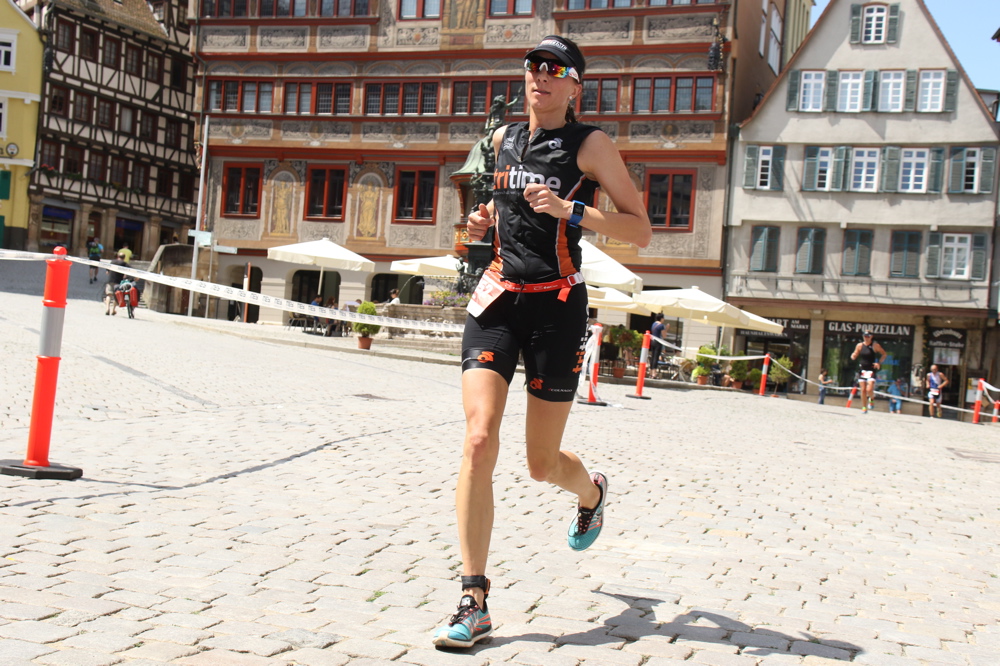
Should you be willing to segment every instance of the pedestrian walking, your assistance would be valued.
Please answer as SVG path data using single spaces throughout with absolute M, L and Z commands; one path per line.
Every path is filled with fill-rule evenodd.
M 115 315 L 117 310 L 117 302 L 115 294 L 115 289 L 121 282 L 123 278 L 122 274 L 109 268 L 106 271 L 105 296 L 105 300 L 106 315 Z M 127 266 L 123 253 L 119 252 L 114 260 L 110 263 L 115 266 Z
M 129 243 L 123 243 L 122 248 L 117 252 L 118 256 L 123 257 L 125 264 L 130 264 L 133 255 L 133 251 L 129 247 Z
M 461 595 L 457 611 L 432 637 L 436 646 L 469 647 L 493 632 L 487 601 L 491 585 L 486 574 L 494 514 L 492 475 L 500 450 L 500 428 L 510 383 L 522 354 L 527 383 L 526 454 L 530 477 L 562 488 L 576 495 L 577 509 L 568 530 L 568 546 L 576 551 L 588 548 L 601 532 L 607 495 L 607 477 L 599 472 L 589 473 L 577 455 L 559 448 L 575 394 L 584 353 L 588 297 L 580 272 L 582 227 L 614 239 L 645 247 L 651 241 L 651 226 L 642 200 L 616 147 L 603 130 L 577 122 L 572 108 L 582 91 L 585 58 L 575 42 L 552 34 L 525 55 L 525 89 L 530 119 L 498 128 L 491 134 L 496 161 L 492 199 L 469 213 L 467 224 L 470 240 L 481 240 L 490 226 L 497 228 L 492 260 L 471 299 L 463 340 L 462 385 L 466 428 L 456 492 L 456 511 L 462 562 Z M 592 200 L 597 185 L 613 201 L 612 213 L 584 204 Z
M 103 252 L 103 246 L 99 241 L 95 235 L 86 244 L 89 261 L 99 262 Z M 92 284 L 98 281 L 98 266 L 92 265 L 89 268 L 89 283 Z
M 663 350 L 663 346 L 660 341 L 665 341 L 665 336 L 668 328 L 663 322 L 664 315 L 661 313 L 657 313 L 651 326 L 650 330 L 651 338 L 651 347 L 649 351 L 650 361 L 650 377 L 656 377 L 660 356 Z
M 865 330 L 863 334 L 863 341 L 857 344 L 855 350 L 851 355 L 851 360 L 859 360 L 860 366 L 860 376 L 859 381 L 863 414 L 873 408 L 873 402 L 875 379 L 875 374 L 881 367 L 885 360 L 887 353 L 879 343 L 873 341 L 872 331 Z M 879 361 L 875 360 L 878 355 Z

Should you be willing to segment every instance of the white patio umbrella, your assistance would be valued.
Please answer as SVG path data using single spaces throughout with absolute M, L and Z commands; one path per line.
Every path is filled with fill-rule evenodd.
M 635 302 L 655 312 L 661 312 L 668 316 L 688 319 L 714 326 L 724 326 L 778 333 L 783 332 L 783 326 L 757 315 L 753 315 L 704 292 L 694 287 L 689 289 L 651 290 L 643 292 L 634 296 Z
M 428 276 L 458 277 L 463 261 L 451 255 L 446 255 L 438 257 L 418 258 L 392 261 L 389 271 L 413 275 Z
M 613 288 L 597 287 L 587 284 L 589 307 L 618 310 L 646 316 L 651 314 L 650 310 L 636 303 L 630 295 Z
M 581 271 L 586 282 L 591 285 L 603 287 L 610 287 L 632 293 L 642 291 L 642 278 L 626 268 L 620 263 L 596 247 L 585 239 L 581 239 L 580 244 L 582 254 Z
M 320 266 L 319 286 L 322 290 L 324 269 L 329 269 L 364 272 L 369 273 L 374 271 L 375 264 L 364 257 L 346 248 L 335 243 L 328 238 L 269 248 L 267 255 L 269 259 L 307 265 Z

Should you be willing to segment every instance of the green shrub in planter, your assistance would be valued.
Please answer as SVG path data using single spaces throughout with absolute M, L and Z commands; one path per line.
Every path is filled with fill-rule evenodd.
M 361 322 L 354 322 L 351 329 L 361 337 L 369 337 L 376 334 L 380 331 L 381 326 L 373 324 Z M 357 309 L 357 313 L 361 314 L 376 315 L 377 311 L 374 302 L 366 301 L 360 304 Z
M 746 381 L 749 373 L 749 361 L 745 360 L 733 360 L 731 362 L 729 376 L 735 381 Z M 739 352 L 733 355 L 736 356 L 744 356 L 743 352 Z
M 746 381 L 751 385 L 755 387 L 759 386 L 762 375 L 762 370 L 758 368 L 752 368 L 747 374 Z
M 791 368 L 792 364 L 791 360 L 786 356 L 782 356 L 776 359 L 772 359 L 769 370 L 769 380 L 779 386 L 785 384 L 791 377 L 790 372 L 784 368 Z
M 706 376 L 710 374 L 710 370 L 701 365 L 697 365 L 693 370 L 691 374 L 692 378 L 695 379 L 702 376 Z

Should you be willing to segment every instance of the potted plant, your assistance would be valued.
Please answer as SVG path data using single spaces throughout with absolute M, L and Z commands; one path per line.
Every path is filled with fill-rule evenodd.
M 359 349 L 370 349 L 372 340 L 371 336 L 376 334 L 380 331 L 381 326 L 374 324 L 362 322 L 354 322 L 351 329 L 358 334 L 357 343 Z M 377 311 L 374 303 L 370 301 L 364 301 L 357 307 L 357 314 L 377 315 Z
M 787 383 L 791 376 L 790 372 L 785 368 L 791 368 L 792 364 L 791 360 L 786 356 L 782 356 L 776 359 L 772 359 L 769 370 L 769 380 L 774 383 L 776 387 L 776 391 Z
M 610 340 L 618 349 L 618 360 L 613 369 L 613 375 L 617 377 L 623 377 L 625 368 L 631 365 L 637 365 L 636 360 L 639 356 L 642 343 L 642 336 L 636 331 L 622 327 L 612 328 Z
M 749 361 L 741 359 L 731 361 L 729 374 L 733 382 L 733 388 L 737 389 L 741 389 L 748 376 L 749 370 Z M 733 356 L 744 356 L 744 352 L 738 352 Z
M 757 368 L 753 368 L 748 371 L 746 381 L 749 385 L 752 390 L 759 386 L 761 378 L 763 374 L 761 369 Z
M 699 347 L 695 360 L 698 366 L 692 374 L 698 383 L 703 385 L 707 384 L 716 360 L 711 356 L 726 356 L 728 351 L 725 347 L 718 348 L 713 344 L 707 344 Z
M 700 364 L 694 368 L 691 374 L 692 378 L 700 385 L 707 385 L 711 370 Z

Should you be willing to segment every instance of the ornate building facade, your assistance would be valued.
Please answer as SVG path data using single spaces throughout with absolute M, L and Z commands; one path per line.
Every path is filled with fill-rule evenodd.
M 31 202 L 25 245 L 28 249 L 46 251 L 59 244 L 67 247 L 72 254 L 83 255 L 88 238 L 98 237 L 107 256 L 127 242 L 136 260 L 150 260 L 160 244 L 184 236 L 193 223 L 198 184 L 193 133 L 194 83 L 192 57 L 188 49 L 187 4 L 177 0 L 61 0 L 57 3 L 18 0 L 20 7 L 30 13 L 46 38 L 43 72 L 42 110 L 37 165 L 31 175 L 30 194 Z
M 735 5 L 727 0 L 555 0 L 289 0 L 204 0 L 192 9 L 193 49 L 203 67 L 198 76 L 201 127 L 208 127 L 204 225 L 220 243 L 240 249 L 236 257 L 220 257 L 219 282 L 239 283 L 249 261 L 251 286 L 273 296 L 309 301 L 320 290 L 325 300 L 383 299 L 398 278 L 385 274 L 392 259 L 452 253 L 467 211 L 451 176 L 461 168 L 471 147 L 483 136 L 486 114 L 495 96 L 517 101 L 507 112 L 507 121 L 525 120 L 523 55 L 546 34 L 558 33 L 577 40 L 588 59 L 578 114 L 581 121 L 597 125 L 615 140 L 647 205 L 654 228 L 654 241 L 645 250 L 588 233 L 589 240 L 642 276 L 648 288 L 698 286 L 721 296 L 722 232 L 727 177 L 727 132 L 731 122 L 747 115 L 779 70 L 783 55 L 785 2 L 739 3 L 753 29 L 742 42 L 736 39 Z M 375 276 L 336 275 L 320 289 L 317 273 L 266 260 L 267 247 L 327 237 L 377 262 Z M 756 83 L 736 90 L 731 74 L 737 70 Z M 277 311 L 260 315 L 277 323 L 281 316 Z M 599 193 L 595 206 L 610 205 Z

